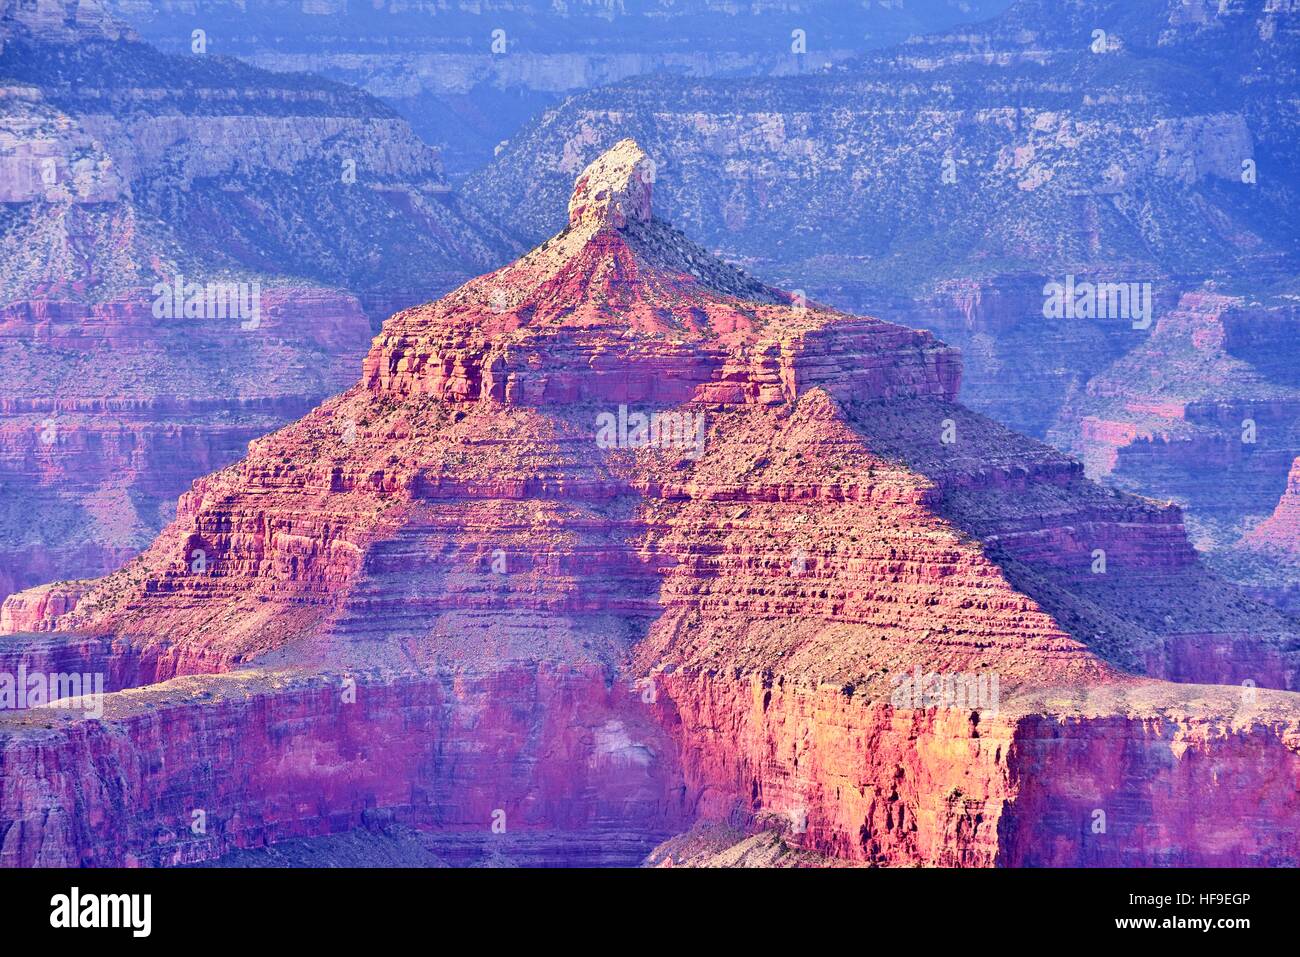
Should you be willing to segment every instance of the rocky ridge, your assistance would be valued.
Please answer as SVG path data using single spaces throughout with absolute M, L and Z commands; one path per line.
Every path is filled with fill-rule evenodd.
M 7 2 L 0 10 L 0 199 L 0 373 L 0 596 L 41 583 L 110 572 L 147 545 L 173 515 L 175 499 L 194 478 L 239 459 L 249 441 L 298 416 L 351 381 L 378 311 L 453 285 L 496 261 L 501 234 L 456 212 L 435 155 L 391 111 L 369 97 L 318 80 L 270 75 L 221 57 L 161 55 L 109 17 L 97 2 Z M 187 289 L 234 288 L 247 314 L 210 306 Z M 409 253 L 405 266 L 374 269 L 377 248 L 394 248 L 396 232 Z
M 538 237 L 551 231 L 571 176 L 611 142 L 634 134 L 657 161 L 660 204 L 674 220 L 721 255 L 822 301 L 932 332 L 963 351 L 963 403 L 1085 459 L 1090 474 L 1108 483 L 1183 506 L 1199 549 L 1227 550 L 1276 503 L 1295 452 L 1294 349 L 1297 128 L 1287 104 L 1295 97 L 1300 21 L 1292 5 L 1257 1 L 1229 4 L 1156 0 L 1068 5 L 1021 0 L 993 19 L 918 37 L 812 76 L 728 80 L 665 77 L 593 89 L 538 117 L 467 183 L 468 195 Z M 1050 317 L 1044 312 L 1052 283 L 1120 283 L 1151 294 L 1146 316 L 1092 312 Z M 1246 447 L 1238 437 L 1248 417 L 1259 425 L 1259 444 Z
M 576 92 L 633 77 L 656 74 L 729 77 L 813 74 L 860 52 L 961 21 L 976 20 L 1005 6 L 1005 0 L 979 0 L 957 7 L 943 0 L 914 0 L 906 4 L 833 5 L 799 2 L 714 4 L 697 0 L 633 4 L 512 2 L 428 3 L 298 4 L 279 0 L 203 0 L 179 3 L 108 0 L 112 10 L 166 52 L 185 52 L 193 28 L 204 27 L 215 50 L 269 70 L 312 73 L 367 91 L 397 109 L 426 141 L 438 145 L 456 181 L 489 161 L 497 147 L 530 118 Z

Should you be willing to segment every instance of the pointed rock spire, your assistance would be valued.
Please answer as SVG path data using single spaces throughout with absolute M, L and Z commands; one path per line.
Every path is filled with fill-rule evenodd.
M 651 187 L 654 177 L 654 164 L 633 138 L 625 138 L 596 158 L 578 177 L 568 208 L 570 226 L 584 226 L 624 228 L 629 221 L 648 222 L 651 218 Z

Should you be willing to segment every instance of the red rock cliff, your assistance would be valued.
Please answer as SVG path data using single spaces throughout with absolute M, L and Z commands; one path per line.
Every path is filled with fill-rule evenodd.
M 807 850 L 862 863 L 945 864 L 1300 862 L 1294 841 L 1297 701 L 1295 688 L 1297 652 L 1286 620 L 1205 571 L 1186 541 L 1178 509 L 1096 487 L 1074 461 L 956 405 L 957 357 L 930 336 L 800 303 L 715 260 L 651 215 L 641 150 L 626 140 L 579 177 L 566 230 L 513 265 L 391 319 L 373 345 L 360 384 L 250 447 L 245 459 L 193 483 L 172 521 L 144 553 L 113 576 L 9 600 L 2 661 L 100 670 L 112 690 L 100 723 L 47 708 L 0 720 L 6 862 L 173 862 L 386 820 L 417 824 L 459 847 L 479 847 L 484 815 L 500 808 L 538 837 L 537 858 L 559 863 L 596 859 L 600 840 L 635 849 L 702 819 L 754 827 L 774 813 L 790 819 Z M 185 810 L 199 802 L 221 826 L 204 841 L 186 835 Z M 358 709 L 344 710 L 321 677 L 358 675 Z M 1094 808 L 1107 809 L 1117 840 L 1102 850 L 1085 838 Z

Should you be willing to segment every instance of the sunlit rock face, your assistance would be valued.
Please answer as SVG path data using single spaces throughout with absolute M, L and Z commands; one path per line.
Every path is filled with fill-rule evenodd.
M 1296 402 L 1296 193 L 1299 129 L 1289 104 L 1300 86 L 1300 21 L 1287 4 L 1108 0 L 1071 5 L 1019 0 L 999 16 L 914 38 L 815 76 L 754 78 L 724 82 L 669 76 L 589 91 L 538 117 L 467 181 L 467 194 L 538 239 L 557 227 L 571 176 L 614 141 L 633 134 L 657 162 L 658 207 L 699 241 L 771 280 L 832 305 L 930 331 L 963 353 L 962 403 L 1084 460 L 1092 478 L 1183 507 L 1196 547 L 1222 559 L 1281 496 L 1290 462 L 1300 453 L 1300 406 Z M 1091 309 L 1050 314 L 1048 289 L 1073 281 L 1137 286 L 1149 292 L 1149 310 Z M 1242 422 L 1258 423 L 1258 443 L 1241 442 Z
M 371 98 L 315 79 L 282 79 L 231 60 L 159 54 L 90 2 L 41 1 L 0 7 L 0 36 L 6 77 L 0 92 L 0 197 L 6 211 L 0 242 L 0 597 L 34 585 L 109 573 L 142 550 L 174 515 L 175 500 L 195 478 L 241 459 L 249 441 L 291 421 L 354 380 L 382 308 L 423 300 L 502 260 L 500 233 L 458 213 L 435 154 L 389 109 Z M 378 264 L 378 249 L 405 250 Z
M 929 334 L 842 313 L 773 288 L 713 257 L 655 215 L 644 150 L 625 139 L 576 174 L 563 230 L 514 263 L 387 320 L 352 388 L 251 446 L 245 459 L 193 482 L 172 520 L 142 555 L 108 577 L 17 594 L 3 607 L 0 670 L 102 673 L 109 693 L 71 707 L 34 707 L 0 719 L 0 860 L 11 865 L 193 863 L 352 829 L 416 828 L 449 863 L 631 863 L 701 823 L 762 830 L 777 820 L 803 862 L 980 865 L 1297 863 L 1297 650 L 1286 619 L 1205 571 L 1187 541 L 1177 509 L 1095 486 L 1077 462 L 960 406 L 958 355 Z

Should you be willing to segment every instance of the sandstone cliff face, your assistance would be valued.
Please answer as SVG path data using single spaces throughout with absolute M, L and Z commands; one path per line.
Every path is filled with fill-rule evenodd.
M 656 841 L 696 820 L 782 829 L 784 843 L 807 854 L 804 865 L 841 861 L 889 866 L 1292 866 L 1300 852 L 1287 819 L 1295 814 L 1300 726 L 1278 716 L 1275 695 L 1235 706 L 1218 690 L 1189 688 L 1181 703 L 1153 702 L 1140 684 L 1101 694 L 1149 714 L 974 715 L 949 709 L 906 711 L 856 701 L 839 689 L 786 688 L 781 680 L 681 674 L 659 679 L 654 704 L 637 685 L 608 684 L 602 675 L 511 668 L 491 674 L 377 681 L 360 674 L 354 704 L 345 700 L 347 674 L 316 680 L 250 673 L 178 681 L 114 696 L 105 722 L 84 721 L 56 712 L 6 719 L 2 732 L 5 829 L 0 862 L 8 866 L 170 865 L 203 861 L 292 838 L 401 824 L 426 829 L 448 863 L 608 865 L 634 863 Z M 1189 717 L 1208 692 L 1223 718 Z
M 1091 709 L 1086 694 L 1059 693 L 1055 702 L 1038 702 L 1048 713 L 984 715 L 947 709 L 912 711 L 862 703 L 836 689 L 792 689 L 756 675 L 742 682 L 720 676 L 672 676 L 664 679 L 671 699 L 669 725 L 680 736 L 688 803 L 703 820 L 780 821 L 786 845 L 832 858 L 886 866 L 1289 866 L 1299 851 L 1293 832 L 1277 825 L 1276 812 L 1294 814 L 1300 726 L 1291 718 L 1279 720 L 1270 696 L 1243 705 L 1228 693 L 1189 688 L 1184 695 L 1133 683 L 1094 690 Z M 1187 715 L 1187 701 L 1202 695 L 1215 699 L 1224 716 L 1209 720 Z M 1121 713 L 1096 714 L 1098 698 L 1109 711 L 1122 704 Z M 1224 809 L 1205 806 L 1209 793 Z
M 492 854 L 516 855 L 516 863 L 630 865 L 685 823 L 674 775 L 675 759 L 659 729 L 626 701 L 636 699 L 625 685 L 608 686 L 601 674 L 519 667 L 484 675 L 449 674 L 416 680 L 363 675 L 308 678 L 250 673 L 180 681 L 116 696 L 104 722 L 31 714 L 7 723 L 1 734 L 0 866 L 166 866 L 210 860 L 236 849 L 261 846 L 282 840 L 393 822 L 434 829 L 447 860 L 457 864 Z M 352 680 L 355 697 L 347 701 L 346 680 Z
M 1000 820 L 999 866 L 1217 867 L 1292 866 L 1298 853 L 1293 830 L 1277 825 L 1277 817 L 1294 814 L 1297 770 L 1297 728 L 1292 720 L 1268 720 L 1232 726 L 1221 719 L 1115 716 L 1094 719 L 1035 717 L 1021 721 L 1010 764 L 1018 792 Z
M 970 715 L 951 710 L 894 712 L 886 706 L 868 706 L 830 686 L 817 689 L 787 687 L 779 680 L 684 674 L 665 677 L 665 722 L 679 737 L 688 805 L 698 819 L 748 823 L 762 814 L 786 819 L 789 844 L 833 858 L 880 865 L 993 866 L 998 852 L 998 819 L 1009 792 L 1004 760 L 1010 738 L 1009 730 L 972 725 Z
M 173 516 L 175 500 L 194 478 L 240 459 L 250 441 L 299 416 L 352 381 L 370 338 L 374 310 L 411 302 L 497 262 L 498 231 L 476 228 L 456 211 L 436 156 L 391 111 L 370 98 L 315 80 L 275 78 L 229 60 L 163 56 L 114 23 L 96 3 L 9 3 L 0 12 L 6 71 L 0 139 L 0 196 L 10 205 L 0 238 L 0 559 L 0 597 L 40 583 L 106 574 L 140 552 Z M 237 284 L 244 304 L 256 307 L 256 317 L 205 307 L 189 313 L 189 291 L 158 307 L 174 287 Z M 394 244 L 398 233 L 407 258 L 376 270 L 376 249 Z
M 101 671 L 110 690 L 100 722 L 48 707 L 0 719 L 3 853 L 8 863 L 172 863 L 387 821 L 429 829 L 462 861 L 486 854 L 497 809 L 531 838 L 514 850 L 532 862 L 622 861 L 703 820 L 759 829 L 784 816 L 801 853 L 861 863 L 992 866 L 1059 861 L 1296 864 L 1295 739 L 1299 708 L 1292 690 L 1300 680 L 1290 623 L 1205 571 L 1184 536 L 1179 510 L 1094 486 L 1075 462 L 956 404 L 957 356 L 929 335 L 811 305 L 713 259 L 653 215 L 644 151 L 626 140 L 577 177 L 567 229 L 511 266 L 472 281 L 438 302 L 396 314 L 372 345 L 360 384 L 251 446 L 246 459 L 194 482 L 172 521 L 141 556 L 107 578 L 12 596 L 5 606 L 2 665 Z M 1101 852 L 1083 838 L 1092 808 L 1108 808 L 1124 841 Z M 930 702 L 923 684 L 972 678 L 976 695 Z M 185 828 L 196 803 L 219 827 L 200 840 Z M 357 676 L 356 705 L 337 696 L 347 675 Z M 657 414 L 654 428 L 628 423 L 637 412 Z
M 881 46 L 957 22 L 981 20 L 1005 4 L 978 0 L 959 9 L 939 0 L 917 0 L 905 5 L 857 5 L 833 9 L 806 3 L 750 3 L 660 2 L 637 4 L 511 2 L 437 3 L 289 3 L 278 0 L 206 0 L 176 4 L 110 0 L 110 9 L 166 52 L 186 52 L 196 16 L 207 27 L 214 49 L 269 70 L 314 73 L 369 92 L 402 112 L 426 141 L 440 145 L 454 179 L 482 166 L 520 124 L 574 92 L 639 76 L 665 74 L 699 77 L 785 76 L 819 72 L 870 47 Z M 802 50 L 797 53 L 793 29 L 803 30 Z
M 1290 401 L 1253 411 L 1252 383 L 1284 384 L 1294 358 L 1293 237 L 1282 223 L 1296 220 L 1286 183 L 1296 176 L 1294 118 L 1274 105 L 1293 96 L 1299 32 L 1291 10 L 1262 0 L 1229 6 L 1156 0 L 1090 3 L 1076 8 L 1022 0 L 987 22 L 916 39 L 820 75 L 725 83 L 672 78 L 590 91 L 537 118 L 467 183 L 468 194 L 540 236 L 553 229 L 570 178 L 594 155 L 622 136 L 636 135 L 659 164 L 661 207 L 690 233 L 764 275 L 838 307 L 929 330 L 964 353 L 963 403 L 1086 459 L 1091 475 L 1109 477 L 1121 488 L 1185 504 L 1198 546 L 1229 544 L 1273 506 L 1294 453 L 1293 436 L 1243 455 L 1222 425 L 1259 412 L 1271 436 L 1294 432 L 1298 408 Z M 1184 410 L 1169 402 L 1177 388 L 1134 373 L 1137 364 L 1154 373 L 1173 336 L 1155 334 L 1160 319 L 1178 325 L 1206 299 L 1205 281 L 1238 301 L 1221 319 L 1235 373 L 1198 346 L 1199 358 L 1172 371 L 1197 395 Z M 1151 284 L 1150 327 L 1135 329 L 1127 317 L 1046 319 L 1043 287 L 1067 278 Z M 1106 33 L 1105 52 L 1092 52 L 1088 40 L 1098 28 Z M 1266 162 L 1281 174 L 1271 183 L 1256 175 Z M 1207 402 L 1216 391 L 1228 404 Z
M 84 586 L 75 582 L 50 584 L 26 589 L 22 595 L 0 607 L 0 625 L 8 634 L 52 630 L 59 618 L 73 611 L 84 592 Z

